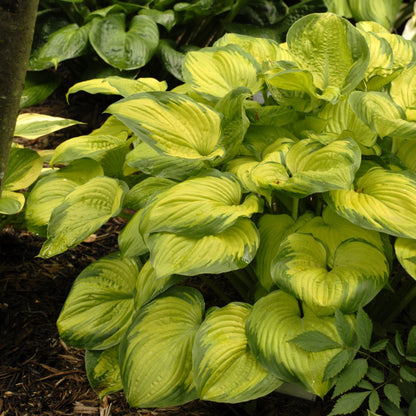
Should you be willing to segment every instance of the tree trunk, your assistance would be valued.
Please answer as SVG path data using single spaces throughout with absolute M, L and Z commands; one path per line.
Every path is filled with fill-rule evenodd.
M 1 0 L 0 3 L 0 197 L 2 192 L 6 170 L 17 117 L 19 111 L 21 95 L 23 90 L 25 76 L 29 58 L 33 35 L 37 9 L 39 0 Z

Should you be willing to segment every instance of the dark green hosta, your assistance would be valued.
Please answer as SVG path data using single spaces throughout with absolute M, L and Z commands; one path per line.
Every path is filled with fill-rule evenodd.
M 120 253 L 94 262 L 77 278 L 57 323 L 62 337 L 68 344 L 87 349 L 88 378 L 100 397 L 123 388 L 132 406 L 174 406 L 196 398 L 234 403 L 266 395 L 284 382 L 294 382 L 322 397 L 345 377 L 339 372 L 358 365 L 355 356 L 363 343 L 363 307 L 376 302 L 382 289 L 391 285 L 391 265 L 396 258 L 410 275 L 415 278 L 416 170 L 414 99 L 406 93 L 415 89 L 415 45 L 369 21 L 355 26 L 331 13 L 308 15 L 290 27 L 287 44 L 238 35 L 227 35 L 211 47 L 188 53 L 183 64 L 184 84 L 170 91 L 165 84 L 149 78 L 127 81 L 114 77 L 77 84 L 69 90 L 119 95 L 123 98 L 106 109 L 110 115 L 102 127 L 88 135 L 71 139 L 57 147 L 50 163 L 57 165 L 33 186 L 25 214 L 29 228 L 47 237 L 40 256 L 54 256 L 77 244 L 113 216 L 134 212 L 119 236 Z M 194 276 L 214 274 L 227 278 L 243 296 L 223 307 L 206 310 L 201 293 L 178 283 Z

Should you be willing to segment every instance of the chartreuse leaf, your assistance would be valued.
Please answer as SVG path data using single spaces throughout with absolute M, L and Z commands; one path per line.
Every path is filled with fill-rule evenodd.
M 127 165 L 141 172 L 158 177 L 167 178 L 180 181 L 196 175 L 201 171 L 208 167 L 207 162 L 203 160 L 191 160 L 174 156 L 169 156 L 165 154 L 161 154 L 149 145 L 143 142 L 141 142 L 131 151 L 126 156 L 126 161 Z
M 118 237 L 118 243 L 119 247 L 122 257 L 128 257 L 139 256 L 144 254 L 148 252 L 149 250 L 141 234 L 139 229 L 142 218 L 143 213 L 143 209 L 139 209 L 133 216 L 129 221 L 126 226 L 122 229 Z
M 25 203 L 25 196 L 21 193 L 11 191 L 3 190 L 0 199 L 0 214 L 11 215 L 16 214 L 22 210 Z
M 402 140 L 397 140 L 397 144 L 396 155 L 400 160 L 406 167 L 406 168 L 410 170 L 416 174 L 416 140 L 408 140 L 404 139 Z
M 71 94 L 81 91 L 84 91 L 91 94 L 95 94 L 120 95 L 124 97 L 127 97 L 133 94 L 141 92 L 154 91 L 164 91 L 167 89 L 167 85 L 165 81 L 159 81 L 153 78 L 139 78 L 134 80 L 117 76 L 110 76 L 105 78 L 91 79 L 77 83 L 70 88 L 67 93 L 67 98 Z
M 215 100 L 219 99 L 223 97 L 233 90 L 240 87 L 247 87 L 253 95 L 261 90 L 263 82 L 259 76 L 260 66 L 252 55 L 246 52 L 238 45 L 231 44 L 223 47 L 211 47 L 189 52 L 185 56 L 182 68 L 183 76 L 186 83 L 190 85 L 193 90 L 199 94 L 210 99 Z
M 258 225 L 260 236 L 260 245 L 255 259 L 256 273 L 261 284 L 268 292 L 274 284 L 271 274 L 271 265 L 275 256 L 277 255 L 281 242 L 293 225 L 294 221 L 289 215 L 284 214 L 280 215 L 263 215 L 260 219 Z
M 201 323 L 204 311 L 204 302 L 201 294 L 195 289 L 187 287 L 173 287 L 140 309 L 135 316 L 120 345 L 120 366 L 122 382 L 127 400 L 132 407 L 176 406 L 197 398 L 192 376 L 192 348 L 196 333 Z
M 100 176 L 92 179 L 77 188 L 66 196 L 63 202 L 53 210 L 48 227 L 48 237 L 41 249 L 39 256 L 43 258 L 47 258 L 59 254 L 81 242 L 92 233 L 98 229 L 113 216 L 117 215 L 121 208 L 124 195 L 127 191 L 128 187 L 124 182 L 111 178 Z
M 92 350 L 87 350 L 85 353 L 85 364 L 88 381 L 93 389 L 101 399 L 107 395 L 122 390 L 122 384 L 120 376 L 119 361 L 119 346 L 115 344 L 115 346 L 102 351 Z
M 36 139 L 40 137 L 70 126 L 84 123 L 75 120 L 58 117 L 55 117 L 42 114 L 30 113 L 23 113 L 18 116 L 15 129 L 14 136 L 23 137 L 30 140 Z
M 175 184 L 175 182 L 171 180 L 166 178 L 156 177 L 149 177 L 144 179 L 140 182 L 132 187 L 128 192 L 124 200 L 124 208 L 126 208 L 138 210 L 144 208 L 150 200 L 154 195 L 165 190 L 169 188 Z
M 407 120 L 412 121 L 416 121 L 416 100 L 415 96 L 416 92 L 416 66 L 412 66 L 412 67 L 404 69 L 396 78 L 392 80 L 390 88 L 390 95 L 394 102 L 402 108 L 405 112 Z
M 263 367 L 279 378 L 285 381 L 299 383 L 309 391 L 323 397 L 332 386 L 334 381 L 322 381 L 325 368 L 329 361 L 340 352 L 342 348 L 335 348 L 318 352 L 309 352 L 290 341 L 299 335 L 309 331 L 319 331 L 334 341 L 341 344 L 341 340 L 338 336 L 333 317 L 317 317 L 305 304 L 301 310 L 297 299 L 286 293 L 279 290 L 270 293 L 256 302 L 248 318 L 247 325 L 248 342 L 250 348 Z
M 345 132 L 359 144 L 366 147 L 370 147 L 375 145 L 377 139 L 377 135 L 369 126 L 359 119 L 350 107 L 348 99 L 343 99 L 334 105 L 329 103 L 322 110 L 319 114 L 319 117 L 325 119 L 327 123 L 325 127 L 325 132 L 335 133 L 340 135 Z
M 258 248 L 259 242 L 258 230 L 250 219 L 240 218 L 226 229 L 216 234 L 199 237 L 190 237 L 167 232 L 153 233 L 146 241 L 150 251 L 150 261 L 155 269 L 157 278 L 163 278 L 172 274 L 191 276 L 208 273 L 217 274 L 244 268 L 253 260 Z
M 183 280 L 183 276 L 167 276 L 161 279 L 157 279 L 154 268 L 148 260 L 143 266 L 139 273 L 136 283 L 135 304 L 135 309 L 138 310 L 157 296 L 168 289 L 175 284 Z
M 103 171 L 100 165 L 92 159 L 78 159 L 71 163 L 67 166 L 55 171 L 50 172 L 47 176 L 41 178 L 34 186 L 28 196 L 25 212 L 25 219 L 28 230 L 43 237 L 47 237 L 47 227 L 53 210 L 64 201 L 65 197 L 78 186 L 83 184 L 94 177 L 103 175 Z
M 304 139 L 292 146 L 286 156 L 286 166 L 291 175 L 287 182 L 283 182 L 275 185 L 275 189 L 282 189 L 299 196 L 304 196 L 318 192 L 324 192 L 330 189 L 348 189 L 351 185 L 353 181 L 355 172 L 358 170 L 361 159 L 361 153 L 357 144 L 353 139 L 348 138 L 336 140 L 328 144 L 321 143 L 312 139 Z
M 356 26 L 359 30 L 369 32 L 374 32 L 378 37 L 386 40 L 389 44 L 393 52 L 393 61 L 392 70 L 395 71 L 399 69 L 402 69 L 408 66 L 413 66 L 416 54 L 416 47 L 413 41 L 406 40 L 403 36 L 391 33 L 381 25 L 373 21 L 365 21 L 363 22 L 358 22 Z
M 265 61 L 277 61 L 286 58 L 287 52 L 282 50 L 277 42 L 271 39 L 256 37 L 234 33 L 227 33 L 215 42 L 213 46 L 216 47 L 224 47 L 230 45 L 238 45 L 246 52 L 253 56 L 260 65 Z
M 416 239 L 401 238 L 397 238 L 395 242 L 395 252 L 398 260 L 407 273 L 411 276 L 416 280 Z
M 93 18 L 89 37 L 90 42 L 97 54 L 108 64 L 120 70 L 133 70 L 144 66 L 150 60 L 157 48 L 159 39 L 159 32 L 156 23 L 150 17 L 142 15 L 137 15 L 132 18 L 127 29 L 126 24 L 126 15 L 123 13 L 111 13 L 103 18 Z
M 108 151 L 116 149 L 126 144 L 126 141 L 115 136 L 92 134 L 94 135 L 89 135 L 79 136 L 65 141 L 58 145 L 56 148 L 50 163 L 53 165 L 59 164 L 68 163 L 77 159 L 87 157 L 95 160 L 100 161 Z
M 47 42 L 31 56 L 29 63 L 30 69 L 39 71 L 53 66 L 57 68 L 58 64 L 63 61 L 81 56 L 85 53 L 88 43 L 88 36 L 90 29 L 90 25 L 88 24 L 80 27 L 75 23 L 66 26 L 58 30 L 50 35 Z
M 281 243 L 279 251 L 273 262 L 271 271 L 273 279 L 278 286 L 302 300 L 318 315 L 333 314 L 336 308 L 346 313 L 352 313 L 367 304 L 383 288 L 387 281 L 389 273 L 389 264 L 383 252 L 373 245 L 363 240 L 351 238 L 337 244 L 332 262 L 328 261 L 329 243 L 318 239 L 314 235 L 298 232 L 290 235 Z
M 312 75 L 314 86 L 318 89 L 313 96 L 335 103 L 341 95 L 347 94 L 353 90 L 364 77 L 369 61 L 369 51 L 366 41 L 359 31 L 346 20 L 338 17 L 332 13 L 326 13 L 320 14 L 316 13 L 305 16 L 294 23 L 287 33 L 287 42 L 290 53 L 295 56 L 296 62 L 301 70 L 305 70 Z
M 375 230 L 399 237 L 416 238 L 416 225 L 414 220 L 416 213 L 416 207 L 414 203 L 416 196 L 416 175 L 409 171 L 390 171 L 375 165 L 369 165 L 357 175 L 356 180 L 355 190 L 337 190 L 331 191 L 324 195 L 325 200 L 337 213 L 353 223 L 365 228 Z
M 118 254 L 114 253 L 87 266 L 76 279 L 66 300 L 57 322 L 57 326 L 62 339 L 71 346 L 94 350 L 100 350 L 109 348 L 118 344 L 122 336 L 130 324 L 134 309 L 134 296 L 136 281 L 139 272 L 140 264 L 131 258 L 121 259 Z
M 221 115 L 208 106 L 200 104 L 185 96 L 170 92 L 154 92 L 152 93 L 141 93 L 121 100 L 111 105 L 106 111 L 117 117 L 141 139 L 161 153 L 182 158 L 194 160 L 206 160 L 211 161 L 224 155 L 224 149 L 218 145 L 221 135 Z
M 251 400 L 266 395 L 284 383 L 269 373 L 260 365 L 247 345 L 246 322 L 252 307 L 248 304 L 233 302 L 224 307 L 212 310 L 203 322 L 196 335 L 192 353 L 193 357 L 193 368 L 194 380 L 199 398 L 217 402 L 236 403 Z
M 10 154 L 6 172 L 3 184 L 4 190 L 11 191 L 19 190 L 30 186 L 38 177 L 41 172 L 43 164 L 41 158 L 36 151 L 28 148 L 12 147 L 10 150 Z
M 397 13 L 402 2 L 402 0 L 392 0 L 387 2 L 383 0 L 374 0 L 370 2 L 363 2 L 359 0 L 348 0 L 352 16 L 357 21 L 361 21 L 365 20 L 370 21 L 374 21 L 380 24 L 387 29 L 393 26 L 396 18 Z
M 215 170 L 211 170 L 206 173 L 179 183 L 156 195 L 150 204 L 145 209 L 141 226 L 141 231 L 146 241 L 148 234 L 159 232 L 175 233 L 194 239 L 223 232 L 232 225 L 240 218 L 247 218 L 254 214 L 262 211 L 262 202 L 257 196 L 250 194 L 242 203 L 242 190 L 238 179 L 233 175 L 227 172 L 223 173 Z
M 352 109 L 355 113 L 363 122 L 369 126 L 381 137 L 387 136 L 400 138 L 405 137 L 408 139 L 416 139 L 416 123 L 407 121 L 404 111 L 402 108 L 395 104 L 388 94 L 381 92 L 370 92 L 354 91 L 349 98 L 349 102 Z

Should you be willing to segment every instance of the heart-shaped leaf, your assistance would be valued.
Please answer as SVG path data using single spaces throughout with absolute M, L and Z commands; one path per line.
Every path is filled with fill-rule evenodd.
M 117 215 L 121 208 L 124 195 L 127 191 L 128 187 L 124 182 L 114 179 L 100 176 L 92 179 L 77 188 L 66 196 L 63 202 L 53 210 L 48 227 L 48 237 L 39 254 L 40 257 L 47 258 L 59 254 L 83 241 L 87 237 L 98 229 L 113 216 Z
M 0 200 L 0 214 L 13 215 L 19 213 L 23 208 L 25 202 L 25 198 L 23 194 L 15 192 L 4 190 L 1 195 Z
M 192 160 L 213 160 L 224 155 L 224 149 L 218 145 L 221 135 L 221 115 L 205 105 L 196 102 L 186 96 L 170 92 L 154 92 L 137 94 L 121 100 L 111 105 L 106 111 L 114 115 L 133 131 L 137 136 L 160 153 Z
M 258 248 L 259 240 L 258 231 L 253 222 L 243 217 L 223 231 L 213 235 L 206 235 L 198 238 L 168 233 L 152 233 L 147 241 L 150 252 L 150 260 L 156 272 L 157 278 L 163 278 L 172 274 L 191 276 L 208 273 L 213 274 L 218 274 L 246 267 L 254 258 Z
M 122 390 L 122 384 L 120 376 L 119 363 L 119 346 L 117 345 L 113 347 L 102 351 L 87 350 L 85 353 L 85 364 L 88 381 L 93 389 L 101 399 L 107 395 Z
M 134 309 L 134 297 L 136 281 L 139 272 L 140 264 L 131 258 L 121 259 L 116 252 L 91 264 L 81 272 L 75 281 L 66 300 L 57 322 L 58 329 L 61 337 L 68 344 L 76 347 L 94 350 L 100 350 L 109 348 L 118 344 L 122 336 L 130 324 Z
M 187 287 L 173 287 L 140 309 L 134 318 L 120 345 L 120 368 L 123 385 L 127 400 L 132 407 L 162 407 L 179 405 L 197 398 L 192 375 L 192 348 L 195 336 L 202 320 L 204 309 L 204 302 L 201 294 L 195 289 Z
M 93 18 L 92 25 L 89 35 L 89 39 L 91 44 L 99 56 L 107 63 L 120 70 L 133 70 L 144 66 L 150 59 L 156 50 L 159 40 L 159 32 L 156 23 L 149 16 L 139 15 L 134 16 L 130 22 L 128 29 L 126 31 L 126 15 L 123 13 L 109 13 L 105 18 Z
M 308 331 L 319 331 L 337 343 L 342 343 L 337 333 L 333 317 L 318 317 L 304 304 L 302 310 L 297 299 L 280 290 L 272 292 L 258 300 L 254 305 L 247 322 L 248 345 L 262 366 L 277 377 L 285 381 L 299 383 L 308 390 L 322 398 L 333 385 L 333 380 L 326 381 L 322 380 L 326 366 L 333 357 L 340 352 L 342 348 L 333 348 L 318 352 L 310 352 L 301 348 L 291 341 L 298 336 Z
M 253 354 L 249 349 L 247 343 L 246 326 L 247 318 L 251 310 L 251 305 L 240 303 L 231 303 L 226 306 L 210 311 L 208 315 L 197 332 L 193 349 L 193 370 L 195 383 L 198 395 L 203 400 L 208 400 L 217 402 L 236 403 L 251 400 L 266 395 L 280 386 L 282 382 L 266 371 L 256 360 Z
M 416 224 L 414 220 L 416 213 L 416 178 L 415 174 L 409 171 L 391 171 L 376 165 L 364 165 L 356 179 L 355 190 L 335 190 L 324 194 L 325 200 L 337 213 L 351 222 L 365 228 L 374 230 L 400 237 L 416 238 Z

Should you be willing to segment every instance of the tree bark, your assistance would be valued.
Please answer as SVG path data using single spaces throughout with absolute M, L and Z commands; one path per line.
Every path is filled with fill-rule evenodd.
M 0 3 L 0 197 L 2 191 L 17 117 L 20 107 L 20 100 L 24 85 L 24 81 L 29 58 L 39 0 L 1 0 Z

